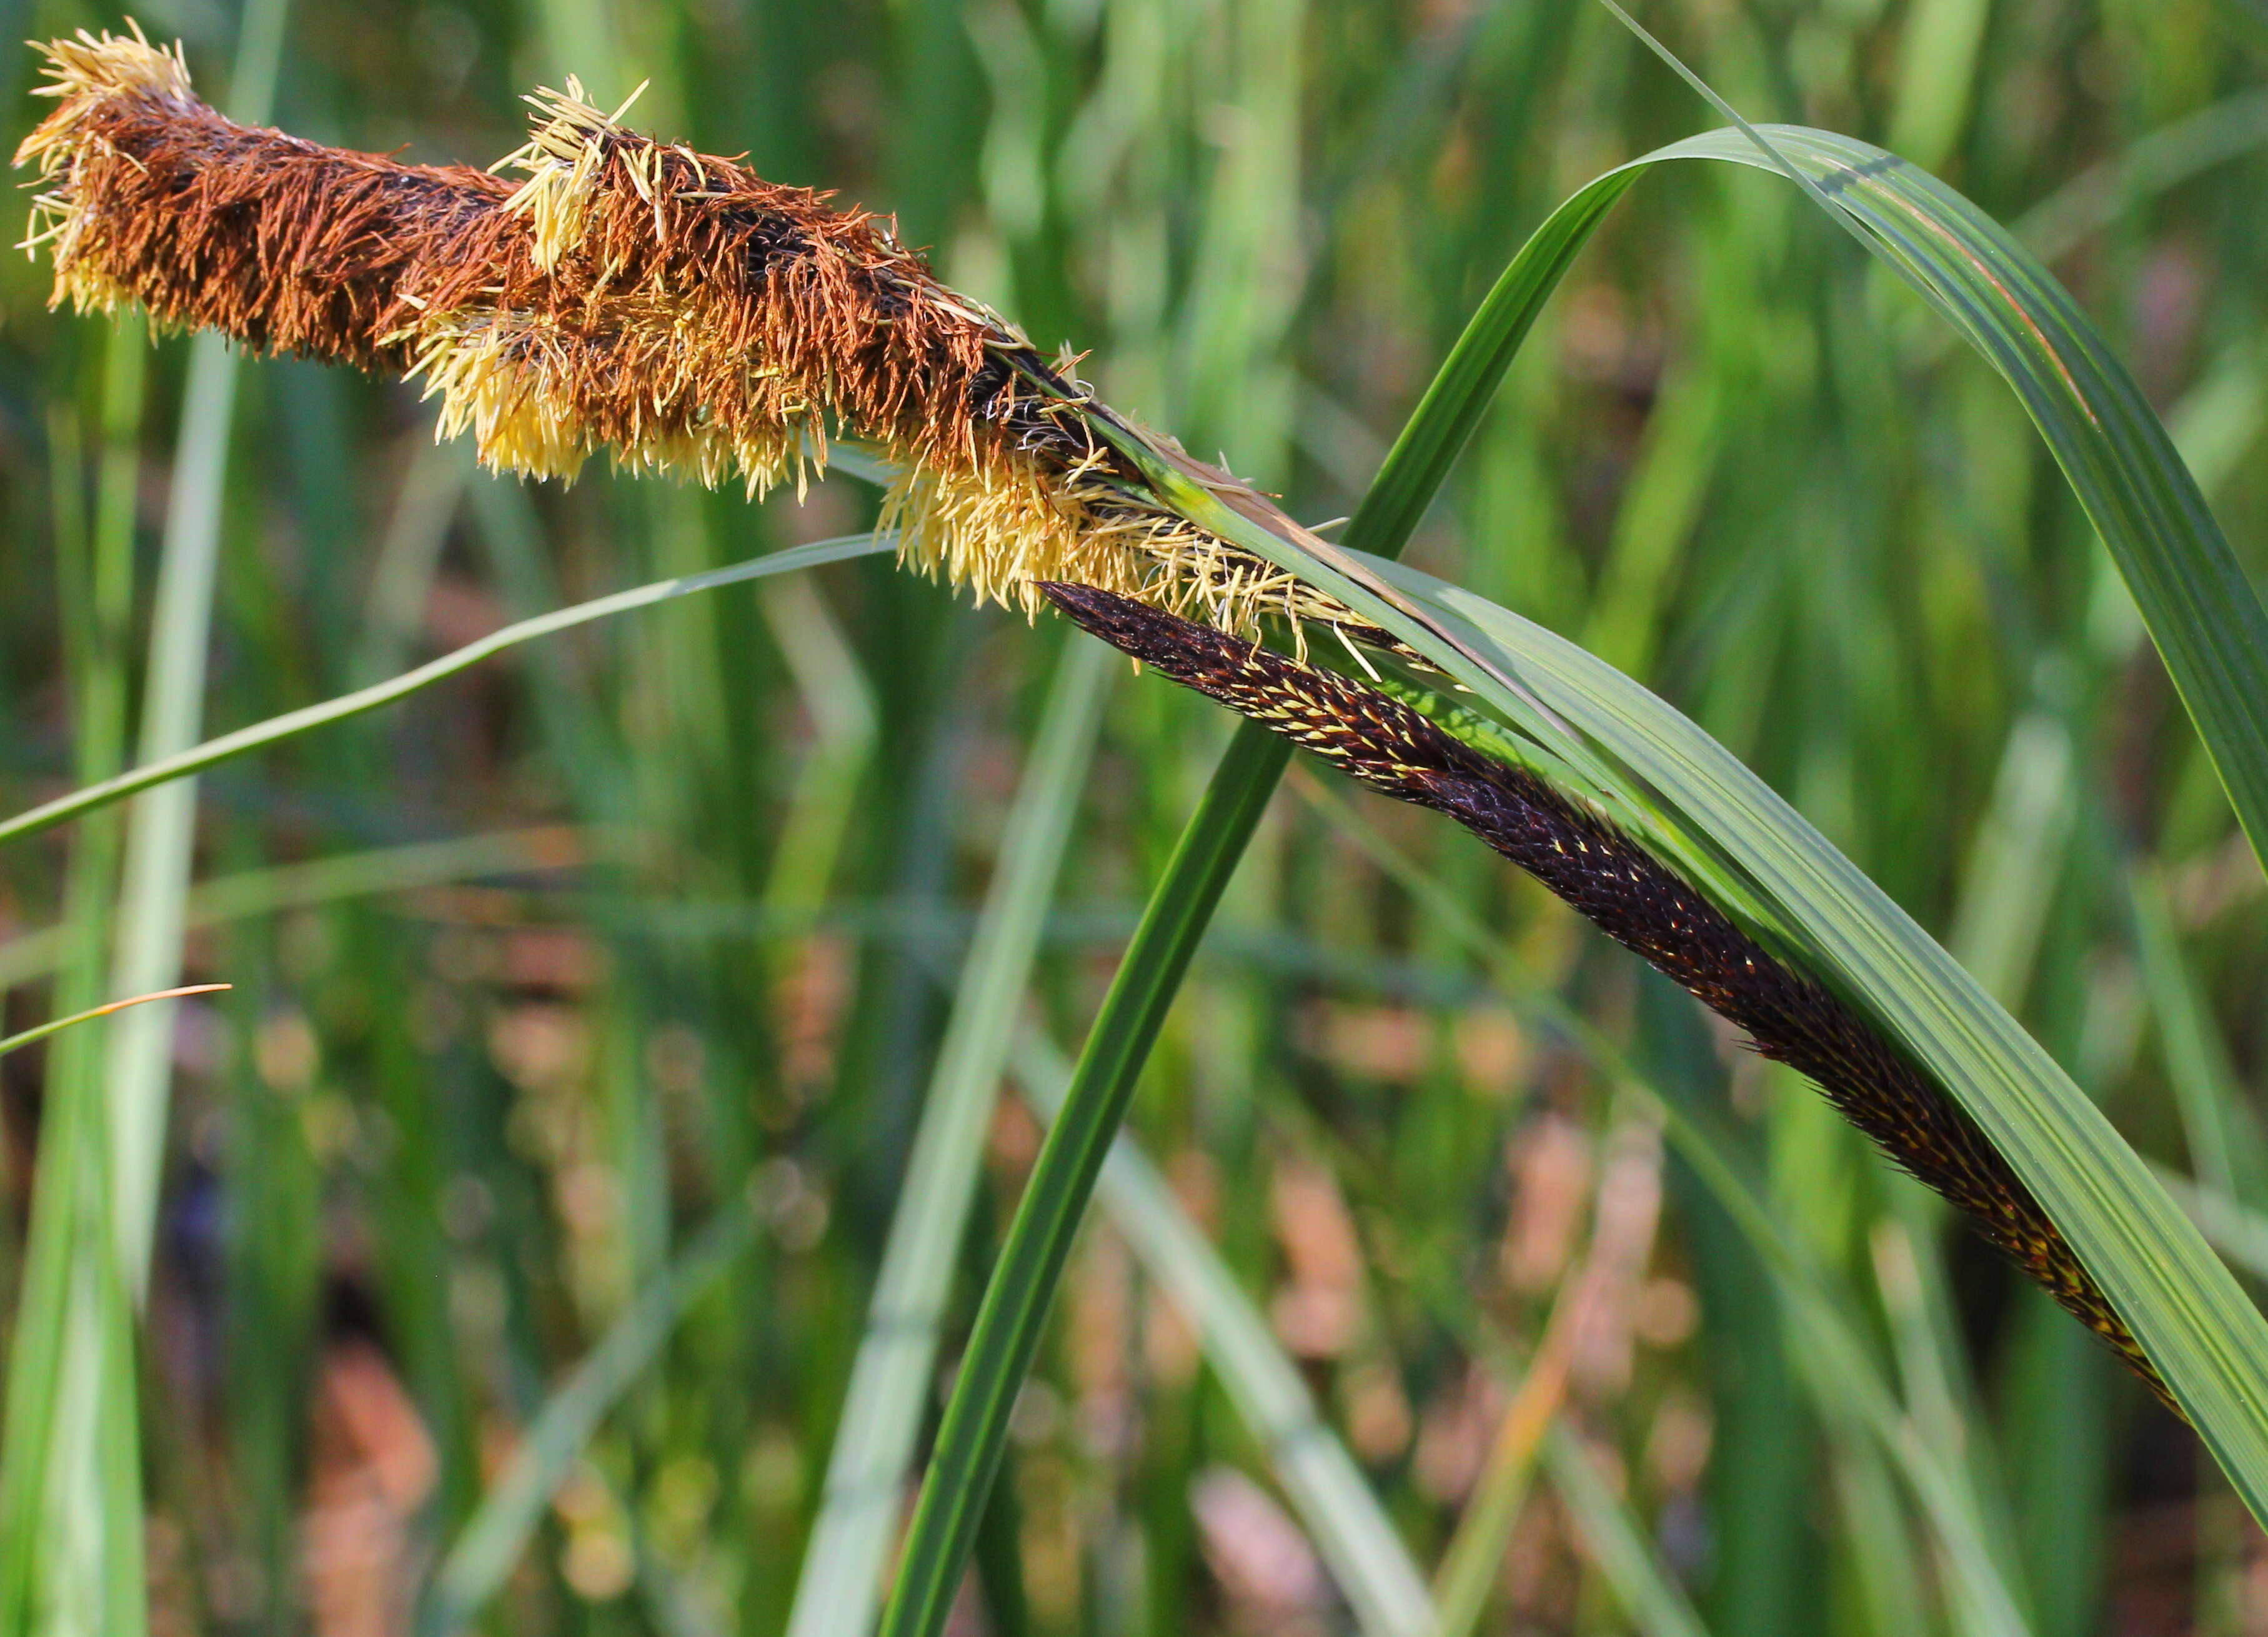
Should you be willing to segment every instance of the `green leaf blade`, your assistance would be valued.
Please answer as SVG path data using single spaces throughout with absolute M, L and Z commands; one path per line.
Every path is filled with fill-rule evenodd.
M 2268 1325 L 2119 1133 L 2036 1042 L 1916 923 L 1768 785 L 1683 715 L 1572 644 L 1464 592 L 1402 566 L 1379 563 L 1375 569 L 1425 609 L 1462 625 L 1537 698 L 1652 793 L 1672 816 L 1730 853 L 1806 942 L 1836 986 L 1871 1012 L 1948 1087 L 2024 1178 L 2150 1353 L 2198 1431 L 2257 1512 L 2268 1504 Z M 1461 660 L 1454 674 L 1485 695 L 1498 684 Z
M 2268 861 L 2268 613 L 2159 418 L 2079 303 L 2017 240 L 1954 189 L 1891 153 L 1855 139 L 1801 127 L 1761 126 L 1757 134 L 1803 173 L 1857 234 L 1980 351 L 2018 395 L 2127 582 L 2173 681 L 2202 737 L 2257 855 Z M 1701 158 L 1772 169 L 1772 162 L 1741 133 L 1718 130 L 1662 149 L 1633 165 Z
M 2268 1517 L 2268 1324 L 2120 1135 L 2038 1045 L 1905 913 L 1735 757 L 1668 705 L 1582 650 L 1455 586 L 1316 541 L 1286 539 L 1256 526 L 1192 484 L 1174 484 L 1172 500 L 1201 522 L 1329 594 L 1410 645 L 1491 710 L 1613 793 L 1620 817 L 1728 898 L 1727 906 L 1795 946 L 1822 976 L 1870 1013 L 1956 1095 L 2073 1244 L 2256 1515 Z M 1632 174 L 1672 159 L 1710 159 L 1792 172 L 1940 309 L 2013 385 L 2112 550 L 2259 854 L 2268 842 L 2268 619 L 2161 426 L 2084 314 L 2039 263 L 1960 196 L 1881 150 L 1825 133 L 1778 127 L 1697 136 L 1629 163 Z M 1536 231 L 1466 335 L 1521 334 L 1572 258 L 1569 233 L 1599 220 L 1595 181 Z M 1427 400 L 1428 411 L 1445 419 L 1468 415 L 1498 377 L 1476 368 L 1461 377 L 1467 401 Z

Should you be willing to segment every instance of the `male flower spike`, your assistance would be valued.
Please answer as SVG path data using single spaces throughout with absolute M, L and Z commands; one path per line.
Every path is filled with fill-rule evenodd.
M 899 475 L 883 509 L 909 562 L 985 597 L 1034 611 L 1040 579 L 1077 579 L 1242 629 L 1264 612 L 1347 624 L 1345 610 L 1157 504 L 1099 424 L 1138 439 L 1248 502 L 1253 492 L 1128 426 L 996 313 L 947 288 L 871 213 L 833 210 L 823 195 L 766 181 L 733 162 L 634 133 L 585 100 L 579 85 L 534 93 L 531 140 L 490 171 L 407 164 L 232 123 L 195 98 L 180 54 L 152 47 L 137 30 L 48 43 L 46 94 L 60 102 L 15 156 L 40 173 L 26 248 L 51 254 L 57 300 L 101 311 L 136 302 L 164 325 L 217 329 L 252 346 L 421 379 L 440 400 L 443 434 L 470 431 L 486 464 L 534 476 L 571 478 L 601 449 L 626 466 L 765 489 L 825 466 L 831 439 L 868 442 Z

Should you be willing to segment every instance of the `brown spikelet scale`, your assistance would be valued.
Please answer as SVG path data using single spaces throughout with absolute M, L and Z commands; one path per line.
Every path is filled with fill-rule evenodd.
M 26 247 L 52 254 L 57 299 L 105 310 L 130 300 L 173 327 L 216 328 L 256 347 L 419 377 L 440 400 L 443 433 L 471 432 L 485 462 L 532 476 L 570 477 L 600 450 L 629 466 L 766 488 L 824 467 L 830 438 L 876 444 L 901 472 L 883 510 L 909 561 L 983 596 L 1035 610 L 1039 579 L 1074 579 L 1244 630 L 1263 614 L 1349 624 L 1346 610 L 1159 505 L 1095 424 L 1130 430 L 998 315 L 942 285 L 880 218 L 760 178 L 736 163 L 634 133 L 569 89 L 537 93 L 532 138 L 491 173 L 401 163 L 234 124 L 194 98 L 180 55 L 151 47 L 136 30 L 130 37 L 85 34 L 43 47 L 57 107 L 18 151 L 41 178 Z M 1170 450 L 1192 473 L 1248 497 L 1251 491 Z
M 1578 912 L 1744 1031 L 1758 1053 L 1801 1073 L 1893 1161 L 1957 1207 L 1982 1236 L 2103 1340 L 2171 1408 L 2164 1384 L 2070 1245 L 1998 1151 L 1956 1102 L 1853 1008 L 1770 953 L 1689 884 L 1625 835 L 1524 771 L 1482 753 L 1391 696 L 1336 674 L 1301 665 L 1263 647 L 1090 586 L 1049 583 L 1041 591 L 1081 627 L 1167 676 L 1274 730 L 1382 793 L 1447 814 L 1529 874 Z

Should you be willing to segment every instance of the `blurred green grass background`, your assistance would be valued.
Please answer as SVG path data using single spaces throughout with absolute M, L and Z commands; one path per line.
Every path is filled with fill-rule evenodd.
M 767 1633 L 782 1629 L 950 1002 L 1065 632 L 971 607 L 880 558 L 738 587 L 524 650 L 381 715 L 208 775 L 201 787 L 187 965 L 229 994 L 174 1022 L 158 1227 L 137 1358 L 150 1628 L 328 1636 L 432 1629 L 445 1566 L 556 1387 L 606 1339 L 636 1356 L 563 1446 L 563 1480 L 475 1618 L 484 1630 Z M 1134 1124 L 1140 1143 L 1217 1246 L 1418 1562 L 1482 1508 L 1516 1366 L 1557 1301 L 1599 1291 L 1566 1348 L 1567 1401 L 1476 1581 L 1482 1630 L 1593 1633 L 1692 1618 L 1634 1604 L 1595 1521 L 1618 1513 L 1660 1583 L 1722 1634 L 1983 1630 L 1760 1257 L 1567 1007 L 1744 1154 L 1781 1224 L 1855 1315 L 1911 1434 L 1961 1473 L 2010 1607 L 2055 1633 L 2268 1631 L 2268 1546 L 2187 1436 L 2046 1301 L 1919 1206 L 1808 1090 L 1710 1037 L 1681 999 L 1446 825 L 1296 778 L 1273 808 L 1150 1069 Z M 2007 390 L 1790 188 L 1694 169 L 1625 205 L 1570 277 L 1412 558 L 1590 645 L 1679 704 L 1797 804 L 2014 1009 L 2144 1150 L 2198 1179 L 2231 1255 L 2266 1235 L 2261 879 L 2130 601 Z M 1612 163 L 1713 122 L 1605 12 L 1574 0 L 293 1 L 284 18 L 275 121 L 328 142 L 485 164 L 519 140 L 519 94 L 574 72 L 633 123 L 893 212 L 950 280 L 1083 365 L 1114 403 L 1280 491 L 1319 522 L 1349 510 L 1440 352 L 1524 232 L 1562 195 Z M 1691 0 L 1645 19 L 1749 114 L 1887 141 L 2014 225 L 2077 291 L 2149 391 L 2248 563 L 2267 531 L 2268 17 L 2242 0 Z M 290 360 L 247 361 L 220 434 L 219 562 L 204 721 L 215 731 L 347 690 L 511 619 L 865 526 L 872 493 L 848 478 L 763 503 L 593 472 L 571 490 L 476 475 L 410 389 Z M 1283 1482 L 1152 1263 L 1108 1223 L 1090 1228 L 1020 1412 L 1010 1469 L 988 1520 L 962 1629 L 1025 1633 L 1333 1632 L 1352 1619 Z M 44 310 L 45 270 L 0 263 L 1 740 L 9 811 L 115 765 L 133 741 L 158 547 L 192 479 L 190 346 Z M 1031 999 L 1048 1031 L 1074 1042 L 1219 746 L 1226 720 L 1116 667 Z M 100 986 L 119 828 L 109 820 L 11 850 L 0 874 L 10 1029 Z M 0 1296 L 16 1309 L 31 1198 L 61 1097 L 102 1071 L 95 1030 L 1 1065 Z M 990 1121 L 976 1215 L 943 1328 L 947 1369 L 1041 1128 L 1005 1099 Z M 137 10 L 153 35 L 180 35 L 200 86 L 233 107 L 243 18 L 219 0 Z M 0 4 L 0 40 L 117 24 L 86 7 Z M 28 52 L 0 63 L 11 144 L 36 117 Z

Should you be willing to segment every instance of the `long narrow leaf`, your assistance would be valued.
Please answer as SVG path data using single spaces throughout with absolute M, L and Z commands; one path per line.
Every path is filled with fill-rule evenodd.
M 1705 1637 L 1705 1631 L 1683 1589 L 1663 1573 L 1659 1560 L 1635 1527 L 1630 1513 L 1580 1437 L 1562 1420 L 1549 1429 L 1543 1445 L 1543 1462 L 1579 1534 L 1637 1629 L 1649 1637 Z
M 553 1494 L 569 1474 L 608 1412 L 646 1369 L 684 1314 L 753 1242 L 761 1217 L 751 1191 L 745 1190 L 724 1206 L 665 1272 L 632 1298 L 598 1344 L 550 1393 L 444 1560 L 434 1582 L 426 1629 L 446 1637 L 475 1616 L 512 1571 Z
M 193 888 L 185 905 L 184 926 L 193 930 L 291 909 L 477 878 L 556 869 L 583 861 L 586 846 L 576 831 L 562 827 L 549 826 L 377 848 L 210 878 Z M 0 946 L 0 990 L 13 989 L 52 973 L 66 956 L 71 928 L 55 925 L 25 933 Z
M 703 591 L 888 550 L 895 544 L 888 535 L 858 535 L 792 549 L 732 567 L 656 582 L 518 622 L 387 682 L 239 729 L 32 809 L 0 824 L 0 844 L 37 833 L 139 792 L 163 785 L 300 734 L 374 711 L 430 686 L 511 647 L 605 617 Z
M 224 503 L 240 355 L 217 333 L 194 337 L 156 588 L 140 727 L 139 762 L 161 763 L 194 746 L 201 731 Z M 169 1094 L 174 1007 L 164 1003 L 129 1014 L 110 1030 L 107 1070 L 113 1211 L 122 1277 L 139 1304 L 146 1283 Z M 151 788 L 129 820 L 120 901 L 120 931 L 113 977 L 114 993 L 146 993 L 177 984 L 181 965 L 182 907 L 188 889 L 196 821 L 195 785 Z M 264 122 L 276 93 L 290 0 L 253 0 L 242 12 L 227 106 L 235 117 L 252 125 Z
M 2268 865 L 2268 615 L 2156 414 L 2085 312 L 2033 254 L 1967 199 L 1919 167 L 1862 141 L 1799 126 L 1751 126 L 1617 7 L 1603 2 L 1719 110 L 1735 120 L 1737 131 L 1710 131 L 1632 163 L 1700 157 L 1786 173 L 1935 308 L 2014 388 L 2118 565 L 2259 858 Z
M 65 1029 L 138 1006 L 154 1002 L 183 999 L 226 990 L 232 986 L 225 984 L 202 984 L 129 997 L 95 1007 L 0 1038 L 0 1056 L 4 1056 L 46 1039 Z
M 1586 741 L 1606 751 L 1683 821 L 1741 861 L 1788 924 L 1800 929 L 1822 966 L 1941 1079 L 2034 1191 L 2148 1350 L 2208 1444 L 2257 1511 L 2268 1502 L 2268 1325 L 2096 1106 L 1933 940 L 1762 781 L 1673 708 L 1571 645 L 1475 597 L 1381 563 L 1407 594 L 1462 623 Z M 1476 686 L 1493 687 L 1492 680 L 1472 669 Z
M 1201 487 L 1160 469 L 1152 476 L 1182 509 L 1389 629 L 1535 741 L 1597 778 L 1624 816 L 1771 931 L 1798 945 L 1815 969 L 1874 1014 L 1952 1090 L 2070 1239 L 2257 1515 L 2268 1515 L 2268 1325 L 2091 1101 L 1920 928 L 1761 780 L 1682 715 L 1590 655 L 1474 594 L 1382 562 L 1365 563 L 1309 535 L 1293 539 L 1263 529 Z M 2156 422 L 2087 321 L 2051 278 L 1959 196 L 1866 144 L 1786 127 L 1762 131 L 1896 267 L 1918 283 L 2017 386 L 2104 533 L 2176 676 L 2227 781 L 2242 813 L 2257 774 L 2259 818 L 2267 818 L 2268 623 Z M 1587 224 L 1645 166 L 1681 157 L 1766 163 L 1746 137 L 1718 132 L 1660 151 L 1594 183 L 1562 207 L 1513 263 L 1559 269 L 1570 255 L 1564 223 Z M 1506 272 L 1486 306 L 1539 302 L 1548 285 Z M 1521 327 L 1521 315 L 1484 312 L 1458 350 Z

